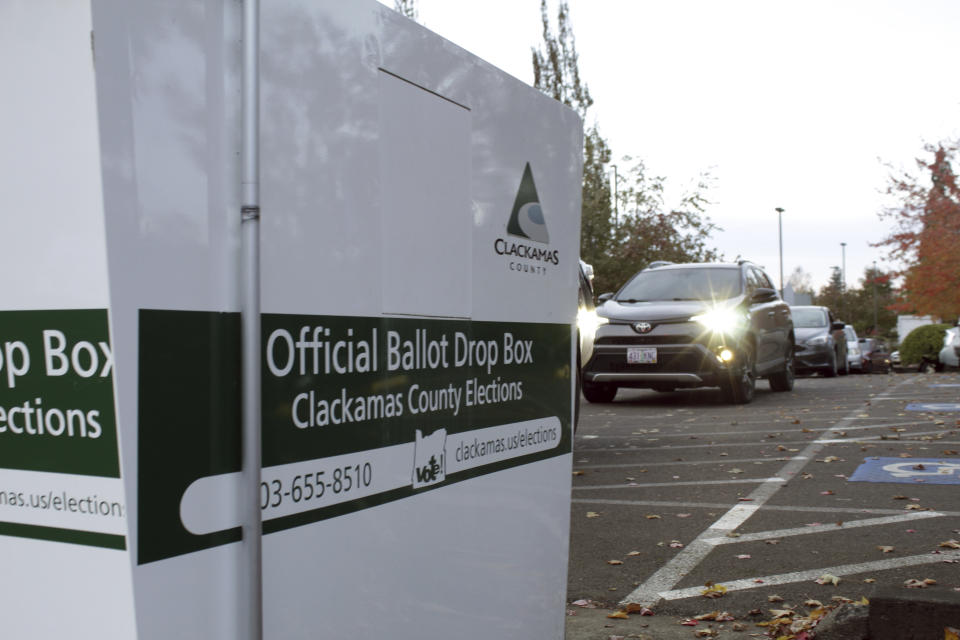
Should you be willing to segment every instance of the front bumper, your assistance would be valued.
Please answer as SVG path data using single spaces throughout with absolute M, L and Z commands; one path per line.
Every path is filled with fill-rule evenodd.
M 692 323 L 678 323 L 674 325 L 659 325 L 648 335 L 638 335 L 629 325 L 617 324 L 604 325 L 597 334 L 594 344 L 593 356 L 583 369 L 584 381 L 600 384 L 613 384 L 619 387 L 647 388 L 659 386 L 686 387 L 717 386 L 730 375 L 730 367 L 736 363 L 723 363 L 717 355 L 724 346 L 736 354 L 740 352 L 738 342 L 729 338 L 716 338 L 703 336 L 701 327 Z M 658 362 L 640 364 L 628 363 L 627 352 L 630 347 L 656 348 Z
M 799 372 L 813 370 L 825 369 L 830 367 L 833 355 L 833 347 L 828 344 L 814 346 L 800 345 L 794 356 L 794 362 L 795 370 Z

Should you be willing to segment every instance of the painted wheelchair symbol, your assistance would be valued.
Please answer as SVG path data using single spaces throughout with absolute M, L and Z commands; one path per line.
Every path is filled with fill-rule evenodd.
M 960 477 L 960 464 L 956 463 L 936 462 L 927 462 L 920 464 L 913 462 L 905 462 L 903 463 L 890 464 L 882 467 L 884 471 L 886 471 L 895 477 L 901 478 L 921 476 L 948 476 L 955 473 Z

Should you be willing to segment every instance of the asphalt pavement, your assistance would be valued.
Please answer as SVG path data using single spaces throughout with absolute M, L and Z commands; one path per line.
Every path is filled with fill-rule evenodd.
M 929 595 L 960 603 L 960 511 L 960 374 L 908 374 L 799 378 L 792 393 L 775 393 L 761 380 L 754 402 L 743 407 L 724 404 L 717 390 L 704 389 L 666 393 L 622 389 L 613 404 L 584 404 L 575 443 L 568 598 L 567 639 L 626 637 L 653 639 L 765 637 L 785 620 L 796 622 L 794 633 L 844 602 L 866 603 L 879 594 Z M 624 619 L 606 617 L 624 609 L 632 612 Z

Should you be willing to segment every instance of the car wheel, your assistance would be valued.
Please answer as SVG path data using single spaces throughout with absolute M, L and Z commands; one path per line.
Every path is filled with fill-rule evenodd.
M 838 367 L 837 356 L 835 352 L 832 351 L 831 360 L 827 367 L 822 372 L 825 377 L 836 377 L 838 374 Z
M 614 385 L 600 384 L 583 381 L 583 395 L 590 403 L 607 403 L 612 402 L 617 392 L 617 387 Z
M 768 380 L 771 390 L 778 392 L 787 392 L 793 389 L 795 378 L 795 373 L 793 359 L 790 354 L 792 353 L 792 347 L 787 356 L 782 370 L 770 376 Z
M 738 365 L 730 373 L 730 377 L 721 384 L 721 391 L 726 401 L 733 404 L 746 404 L 751 402 L 754 396 L 756 381 L 755 366 L 753 350 L 748 346 L 738 355 Z
M 935 369 L 933 363 L 926 359 L 923 359 L 918 366 L 918 373 L 932 373 Z
M 574 414 L 574 431 L 576 431 L 578 427 L 580 411 L 582 387 L 583 387 L 582 381 L 581 362 L 580 354 L 578 352 L 576 362 L 577 366 L 576 375 L 575 403 Z

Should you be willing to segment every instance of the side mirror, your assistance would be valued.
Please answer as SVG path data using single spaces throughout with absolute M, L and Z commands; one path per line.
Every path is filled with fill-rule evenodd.
M 603 293 L 598 296 L 598 300 L 599 304 L 602 304 L 609 300 L 613 298 L 614 293 Z
M 831 325 L 831 331 L 843 331 L 845 326 L 845 323 L 841 322 L 833 322 Z
M 755 303 L 764 303 L 773 301 L 777 299 L 777 292 L 773 289 L 763 287 L 759 287 L 754 292 L 751 301 Z

